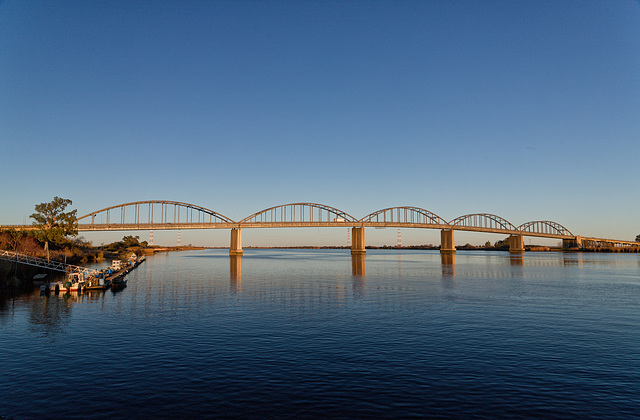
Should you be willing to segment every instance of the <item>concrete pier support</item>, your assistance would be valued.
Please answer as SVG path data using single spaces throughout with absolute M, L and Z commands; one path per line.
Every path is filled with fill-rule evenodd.
M 510 235 L 509 238 L 509 252 L 512 253 L 524 253 L 525 251 L 523 237 L 522 235 Z
M 231 230 L 231 238 L 229 252 L 229 256 L 239 255 L 243 255 L 242 242 L 242 232 L 240 228 L 235 228 Z
M 352 238 L 351 255 L 357 255 L 366 254 L 365 243 L 365 236 L 363 227 L 353 227 L 352 230 Z
M 582 240 L 581 236 L 577 236 L 573 239 L 563 239 L 563 248 L 569 249 L 572 248 L 582 248 L 583 246 Z
M 456 252 L 454 241 L 454 231 L 451 229 L 443 229 L 441 232 L 441 239 L 440 254 L 451 254 Z

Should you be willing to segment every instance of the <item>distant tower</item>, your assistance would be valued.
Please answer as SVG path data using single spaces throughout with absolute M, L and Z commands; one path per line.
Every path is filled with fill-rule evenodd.
M 177 246 L 181 246 L 181 233 L 179 229 L 178 232 Z
M 398 228 L 397 241 L 397 248 L 401 248 L 402 246 L 401 234 L 401 230 L 402 229 Z
M 351 247 L 351 239 L 350 232 L 351 232 L 350 228 L 347 228 L 347 247 Z
M 153 246 L 153 230 L 150 230 L 149 235 L 149 245 Z

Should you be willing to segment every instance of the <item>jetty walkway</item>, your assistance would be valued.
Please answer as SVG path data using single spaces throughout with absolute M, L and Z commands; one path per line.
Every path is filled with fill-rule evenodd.
M 78 266 L 50 260 L 10 251 L 0 250 L 0 259 L 52 270 L 67 273 L 82 273 L 88 276 L 91 270 L 85 267 Z

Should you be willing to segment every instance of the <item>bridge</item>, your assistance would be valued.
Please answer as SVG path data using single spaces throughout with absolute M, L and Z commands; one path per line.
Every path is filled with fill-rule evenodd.
M 359 219 L 337 208 L 317 203 L 291 203 L 265 209 L 237 221 L 205 207 L 177 201 L 149 200 L 121 204 L 93 211 L 77 219 L 78 231 L 120 231 L 198 229 L 231 229 L 230 255 L 242 255 L 242 229 L 255 228 L 328 227 L 352 228 L 351 254 L 365 254 L 365 228 L 411 228 L 436 229 L 441 231 L 440 253 L 445 254 L 455 253 L 454 231 L 481 232 L 508 235 L 510 253 L 524 253 L 524 236 L 557 239 L 562 241 L 565 248 L 606 246 L 618 248 L 639 246 L 637 242 L 578 236 L 559 223 L 545 220 L 527 222 L 517 226 L 497 215 L 486 213 L 467 214 L 448 221 L 428 210 L 412 206 L 392 207 L 378 210 Z M 36 229 L 31 225 L 0 226 L 3 229 Z

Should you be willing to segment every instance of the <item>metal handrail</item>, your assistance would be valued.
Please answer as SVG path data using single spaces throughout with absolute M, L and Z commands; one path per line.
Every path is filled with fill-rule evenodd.
M 67 272 L 83 272 L 88 275 L 91 271 L 87 268 L 45 259 L 11 251 L 2 250 L 0 253 L 0 259 L 19 262 L 23 264 L 44 268 L 56 271 Z

